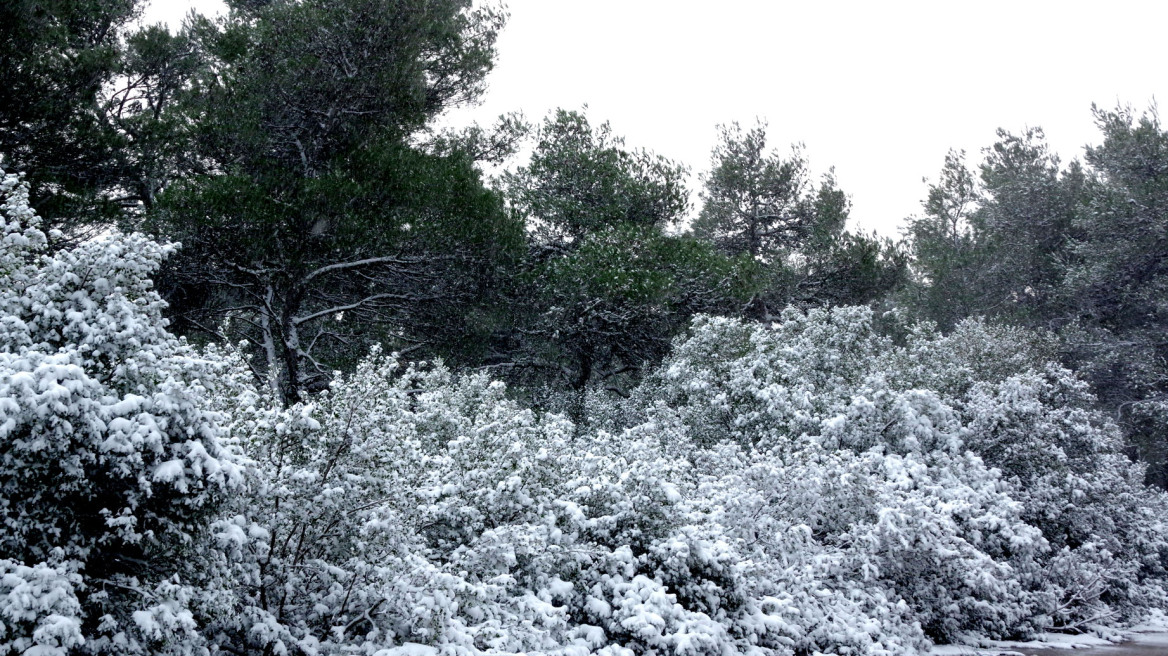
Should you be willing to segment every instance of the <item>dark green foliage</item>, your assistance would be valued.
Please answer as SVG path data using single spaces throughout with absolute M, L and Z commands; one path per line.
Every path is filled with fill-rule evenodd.
M 203 149 L 226 169 L 237 168 L 251 176 L 288 169 L 308 178 L 323 173 L 332 161 L 358 148 L 372 137 L 402 140 L 423 128 L 428 121 L 453 105 L 476 98 L 483 90 L 483 79 L 493 65 L 495 37 L 504 17 L 492 8 L 472 9 L 468 0 L 311 0 L 304 2 L 239 3 L 224 30 L 205 36 L 208 47 L 222 63 L 214 78 L 206 80 L 197 109 L 203 129 Z
M 560 244 L 577 240 L 592 232 L 619 225 L 635 225 L 661 229 L 682 218 L 689 203 L 684 183 L 685 167 L 644 150 L 625 150 L 623 139 L 613 136 L 608 122 L 593 128 L 582 113 L 560 109 L 544 121 L 539 131 L 537 145 L 528 165 L 504 177 L 504 183 L 516 207 L 530 219 L 540 241 L 549 244 Z
M 522 226 L 505 215 L 498 197 L 485 189 L 473 164 L 466 156 L 432 156 L 391 141 L 368 145 L 326 175 L 307 179 L 292 176 L 280 187 L 263 187 L 249 177 L 225 175 L 194 179 L 168 192 L 157 215 L 157 230 L 186 244 L 169 269 L 170 298 L 183 329 L 216 330 L 224 319 L 231 319 L 229 333 L 252 340 L 269 366 L 278 365 L 281 388 L 290 394 L 325 383 L 332 371 L 364 353 L 370 343 L 381 341 L 393 349 L 422 348 L 424 354 L 454 356 L 475 346 L 466 337 L 485 328 L 476 324 L 476 308 L 484 307 L 503 265 L 522 251 Z
M 1012 315 L 1023 323 L 1047 327 L 1056 327 L 1064 314 L 1057 304 L 1058 289 L 1061 284 L 1063 267 L 1071 237 L 1075 212 L 1082 200 L 1084 175 L 1078 162 L 1072 162 L 1065 170 L 1060 168 L 1058 157 L 1050 152 L 1041 129 L 1031 129 L 1019 136 L 999 131 L 999 141 L 986 151 L 986 158 L 981 167 L 981 179 L 988 202 L 982 205 L 978 218 L 990 257 L 986 286 L 996 295 L 1000 313 Z
M 692 228 L 695 236 L 729 255 L 749 258 L 756 262 L 762 282 L 741 312 L 762 320 L 773 320 L 788 305 L 805 307 L 869 303 L 880 298 L 900 284 L 906 272 L 906 257 L 890 242 L 881 242 L 877 238 L 843 232 L 851 208 L 847 195 L 837 187 L 832 173 L 825 176 L 817 188 L 811 181 L 807 163 L 797 146 L 788 160 L 766 149 L 766 126 L 760 123 L 746 132 L 737 124 L 721 127 L 721 140 L 712 153 L 711 171 L 705 176 L 704 205 Z
M 1078 297 L 1084 314 L 1103 326 L 1116 331 L 1140 329 L 1160 324 L 1165 320 L 1163 305 L 1168 286 L 1168 133 L 1164 132 L 1155 113 L 1136 118 L 1130 110 L 1107 112 L 1096 110 L 1097 121 L 1104 138 L 1102 145 L 1087 150 L 1087 161 L 1096 174 L 1089 184 L 1090 199 L 1076 223 L 1078 238 L 1073 245 L 1074 260 L 1069 270 L 1068 292 Z
M 535 271 L 541 310 L 538 330 L 555 344 L 570 366 L 569 386 L 579 390 L 595 379 L 606 381 L 615 375 L 632 372 L 663 357 L 674 335 L 684 328 L 692 314 L 699 312 L 732 312 L 749 297 L 755 272 L 749 260 L 728 259 L 707 246 L 690 238 L 665 235 L 648 227 L 628 225 L 598 231 L 585 237 L 575 250 L 540 264 Z
M 530 388 L 573 389 L 568 410 L 581 417 L 580 396 L 588 386 L 601 386 L 620 393 L 643 367 L 654 363 L 665 354 L 672 339 L 695 312 L 736 313 L 752 295 L 761 281 L 759 267 L 748 258 L 728 257 L 705 243 L 663 230 L 682 218 L 687 206 L 683 167 L 643 150 L 629 151 L 606 123 L 594 128 L 582 113 L 558 110 L 541 125 L 537 144 L 528 165 L 504 177 L 504 183 L 514 206 L 527 219 L 531 237 L 525 271 L 512 291 L 517 323 L 499 335 L 488 365 Z
M 104 119 L 102 88 L 121 70 L 119 37 L 141 8 L 141 0 L 7 0 L 0 4 L 0 69 L 4 83 L 0 85 L 0 159 L 7 170 L 27 171 L 33 206 L 50 225 L 58 225 L 71 216 L 90 223 L 108 222 L 117 217 L 117 205 L 103 197 L 120 179 L 119 136 Z
M 903 297 L 915 312 L 948 329 L 966 316 L 984 316 L 1029 327 L 1055 330 L 1061 337 L 1062 359 L 1092 383 L 1101 404 L 1115 415 L 1127 431 L 1133 452 L 1150 464 L 1149 477 L 1162 485 L 1168 484 L 1168 447 L 1162 437 L 1168 429 L 1168 344 L 1163 337 L 1168 325 L 1168 138 L 1154 112 L 1137 118 L 1130 110 L 1108 111 L 1094 110 L 1103 138 L 1101 145 L 1086 149 L 1086 168 L 1074 162 L 1064 168 L 1046 146 L 1041 130 L 1029 130 L 1020 136 L 999 131 L 999 142 L 987 149 L 978 180 L 974 178 L 958 154 L 950 153 L 938 184 L 931 186 L 923 217 L 911 220 L 908 231 L 917 279 Z
M 848 215 L 847 197 L 835 186 L 833 177 L 827 176 L 818 189 L 811 183 L 806 162 L 799 147 L 794 148 L 790 158 L 786 159 L 766 150 L 766 126 L 762 123 L 745 132 L 735 123 L 721 128 L 721 141 L 713 150 L 711 172 L 705 177 L 704 204 L 700 215 L 693 225 L 694 234 L 713 243 L 729 254 L 745 253 L 765 261 L 775 261 L 787 253 L 807 246 L 825 244 L 842 231 Z
M 1087 183 L 1088 199 L 1075 220 L 1076 238 L 1070 248 L 1072 255 L 1062 292 L 1063 303 L 1076 309 L 1076 322 L 1065 330 L 1069 360 L 1091 381 L 1103 402 L 1116 411 L 1131 436 L 1135 453 L 1153 465 L 1148 476 L 1162 486 L 1168 486 L 1168 350 L 1168 202 L 1168 136 L 1154 111 L 1138 117 L 1129 109 L 1110 111 L 1094 110 L 1103 138 L 1101 145 L 1087 149 L 1087 161 L 1093 172 Z
M 522 113 L 516 112 L 500 116 L 495 123 L 488 129 L 476 124 L 457 130 L 444 130 L 432 136 L 426 144 L 426 150 L 435 154 L 446 155 L 457 153 L 469 156 L 477 162 L 499 165 L 515 155 L 532 130 L 532 126 L 524 119 Z
M 385 341 L 390 348 L 419 350 L 421 355 L 467 357 L 478 347 L 470 337 L 489 330 L 498 317 L 486 310 L 502 264 L 522 250 L 522 225 L 507 217 L 497 196 L 486 190 L 465 148 L 471 140 L 446 140 L 425 152 L 410 141 L 446 108 L 477 96 L 494 57 L 493 43 L 503 17 L 492 9 L 473 9 L 464 0 L 348 0 L 238 4 L 222 29 L 203 23 L 198 43 L 216 62 L 195 80 L 199 95 L 190 95 L 182 110 L 197 126 L 196 153 L 213 166 L 165 193 L 151 223 L 157 233 L 184 242 L 184 252 L 167 271 L 166 288 L 181 330 L 217 333 L 225 318 L 232 338 L 246 337 L 258 351 L 257 374 L 290 400 L 327 382 L 333 370 L 364 354 L 371 342 Z
M 194 147 L 195 121 L 181 109 L 201 92 L 193 82 L 209 73 L 210 62 L 199 41 L 199 35 L 213 28 L 203 17 L 192 17 L 181 33 L 173 34 L 161 25 L 150 26 L 127 36 L 117 84 L 105 103 L 106 119 L 119 135 L 121 175 L 117 200 L 122 208 L 151 210 L 158 195 L 171 181 L 206 171 L 207 164 Z
M 911 218 L 907 230 L 918 283 L 908 290 L 912 304 L 925 317 L 948 329 L 967 316 L 991 316 L 1035 327 L 1055 328 L 1066 322 L 1066 309 L 1057 302 L 1076 212 L 1083 199 L 1084 173 L 1076 161 L 1064 169 L 1047 145 L 1041 129 L 1031 129 L 1019 136 L 998 130 L 999 141 L 985 150 L 978 177 L 965 165 L 963 152 L 949 152 L 938 182 L 930 186 L 924 216 Z
M 995 303 L 992 292 L 984 282 L 986 251 L 979 223 L 972 217 L 981 202 L 975 177 L 965 163 L 965 152 L 949 151 L 938 181 L 929 187 L 924 216 L 909 218 L 906 232 L 916 280 L 904 290 L 905 302 L 919 315 L 948 330 L 966 317 L 983 314 Z
M 870 304 L 881 300 L 904 283 L 908 272 L 908 256 L 901 246 L 888 239 L 881 239 L 877 235 L 843 232 L 806 254 L 802 263 L 792 269 L 795 288 L 789 296 L 794 304 L 804 308 Z
M 209 74 L 207 54 L 202 50 L 198 35 L 212 29 L 207 19 L 192 16 L 178 35 L 159 25 L 130 31 L 128 25 L 140 14 L 141 0 L 87 0 L 80 2 L 14 2 L 0 8 L 0 69 L 4 70 L 6 83 L 0 91 L 0 153 L 9 168 L 29 171 L 33 203 L 47 220 L 79 238 L 117 223 L 134 227 L 169 181 L 205 170 L 208 162 L 193 149 L 193 127 L 199 117 L 178 110 L 183 101 L 199 95 L 195 79 Z

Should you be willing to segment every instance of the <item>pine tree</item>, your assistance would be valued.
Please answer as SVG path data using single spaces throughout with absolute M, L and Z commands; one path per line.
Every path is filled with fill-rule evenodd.
M 316 0 L 305 2 L 235 3 L 223 29 L 204 29 L 199 46 L 212 55 L 216 64 L 197 80 L 199 92 L 182 107 L 198 126 L 199 155 L 214 164 L 209 171 L 172 186 L 151 216 L 152 229 L 187 246 L 162 282 L 181 331 L 248 340 L 257 353 L 256 375 L 292 402 L 304 391 L 323 389 L 334 370 L 350 365 L 374 342 L 431 354 L 451 354 L 490 324 L 488 295 L 501 262 L 522 245 L 522 226 L 505 214 L 499 198 L 484 187 L 479 172 L 464 150 L 430 152 L 413 142 L 442 111 L 478 96 L 494 58 L 494 40 L 504 18 L 498 11 L 461 0 Z

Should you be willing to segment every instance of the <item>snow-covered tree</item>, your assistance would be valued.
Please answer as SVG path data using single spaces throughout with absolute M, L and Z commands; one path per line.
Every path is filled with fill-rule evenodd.
M 258 483 L 234 503 L 215 528 L 233 608 L 207 629 L 234 649 L 317 652 L 435 649 L 443 653 L 520 652 L 635 654 L 808 653 L 912 654 L 935 641 L 958 641 L 1134 618 L 1162 595 L 1160 496 L 1144 489 L 1110 438 L 1114 429 L 1087 408 L 1081 382 L 1033 357 L 1035 337 L 972 322 L 947 337 L 918 327 L 900 347 L 875 332 L 870 310 L 850 308 L 787 314 L 773 328 L 726 319 L 702 318 L 627 403 L 593 404 L 588 427 L 526 409 L 484 375 L 455 375 L 441 365 L 406 367 L 376 352 L 319 396 L 289 408 L 242 377 L 220 407 L 257 465 Z M 1069 503 L 1053 515 L 1048 502 L 1062 494 Z M 1130 553 L 1116 546 L 1133 539 Z

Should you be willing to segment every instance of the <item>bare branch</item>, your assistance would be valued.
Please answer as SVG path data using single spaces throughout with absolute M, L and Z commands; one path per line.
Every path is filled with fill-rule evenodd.
M 416 297 L 408 295 L 385 293 L 370 295 L 351 304 L 334 306 L 305 316 L 292 318 L 292 324 L 297 326 L 311 321 L 346 311 L 362 307 L 380 300 L 389 299 L 405 301 L 410 300 L 421 300 Z
M 367 266 L 377 264 L 416 264 L 433 259 L 435 258 L 403 258 L 391 256 L 386 256 L 382 257 L 375 257 L 347 262 L 336 263 L 319 268 L 305 275 L 302 280 L 306 283 L 316 277 L 322 275 L 336 271 Z

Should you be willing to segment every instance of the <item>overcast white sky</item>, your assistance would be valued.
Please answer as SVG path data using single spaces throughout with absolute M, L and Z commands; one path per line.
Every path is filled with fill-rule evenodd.
M 456 112 L 450 122 L 488 122 L 501 113 L 519 110 L 538 120 L 553 108 L 589 106 L 588 116 L 597 123 L 607 119 L 630 146 L 647 148 L 692 166 L 695 189 L 717 135 L 715 125 L 736 120 L 749 125 L 757 116 L 769 121 L 769 142 L 785 153 L 792 142 L 802 142 L 816 172 L 834 165 L 839 185 L 852 196 L 854 225 L 895 237 L 904 217 L 919 212 L 925 176 L 935 177 L 948 148 L 964 148 L 973 155 L 993 142 L 998 126 L 1016 132 L 1029 125 L 1043 127 L 1052 146 L 1067 160 L 1081 155 L 1082 146 L 1097 141 L 1090 103 L 1110 108 L 1121 102 L 1142 110 L 1155 99 L 1168 99 L 1168 57 L 1163 34 L 1168 21 L 1168 3 L 1161 0 L 1091 2 L 1032 0 L 921 1 L 729 0 L 698 2 L 675 0 L 509 0 L 511 18 L 500 39 L 498 62 L 482 105 Z M 193 5 L 208 13 L 223 6 L 216 0 L 154 0 L 145 19 L 176 22 Z

